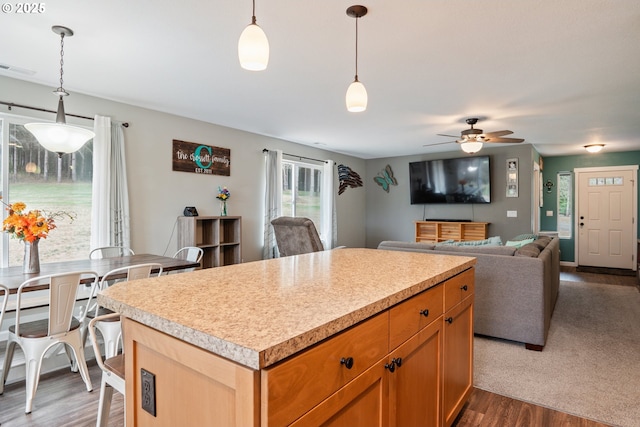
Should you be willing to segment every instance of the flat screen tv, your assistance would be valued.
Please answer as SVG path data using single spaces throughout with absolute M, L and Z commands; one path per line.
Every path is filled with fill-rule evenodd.
M 479 156 L 437 160 L 428 160 L 410 163 L 409 168 L 411 204 L 425 204 L 472 203 L 483 204 L 490 203 L 490 165 L 489 156 Z

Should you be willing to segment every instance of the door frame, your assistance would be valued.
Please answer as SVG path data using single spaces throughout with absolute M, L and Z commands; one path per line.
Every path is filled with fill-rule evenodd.
M 574 168 L 574 179 L 573 183 L 575 196 L 573 213 L 574 215 L 574 261 L 578 266 L 579 254 L 579 235 L 578 231 L 579 223 L 579 218 L 577 212 L 579 205 L 580 196 L 579 191 L 579 178 L 581 173 L 602 172 L 607 172 L 621 170 L 634 172 L 633 188 L 632 195 L 632 233 L 634 240 L 638 241 L 638 229 L 637 225 L 638 203 L 637 196 L 638 190 L 637 186 L 638 178 L 638 165 L 622 165 L 620 166 L 609 166 L 581 168 Z M 638 262 L 637 253 L 637 244 L 632 244 L 633 261 L 634 259 L 632 271 L 637 271 Z

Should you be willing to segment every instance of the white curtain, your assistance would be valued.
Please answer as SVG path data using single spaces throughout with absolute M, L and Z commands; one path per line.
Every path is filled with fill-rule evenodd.
M 282 150 L 270 150 L 265 152 L 265 200 L 264 233 L 263 260 L 278 257 L 277 246 L 274 233 L 271 224 L 271 220 L 281 216 L 282 167 Z
M 334 172 L 335 166 L 335 162 L 331 160 L 326 160 L 323 169 L 322 178 L 321 205 L 323 205 L 321 222 L 322 224 L 322 233 L 320 237 L 323 242 L 325 250 L 335 248 L 337 240 L 337 224 L 336 217 Z
M 125 157 L 125 147 L 124 134 L 121 123 L 112 123 L 110 117 L 95 116 L 94 123 L 93 159 L 92 213 L 91 230 L 91 249 L 104 246 L 119 246 L 130 247 L 130 219 Z

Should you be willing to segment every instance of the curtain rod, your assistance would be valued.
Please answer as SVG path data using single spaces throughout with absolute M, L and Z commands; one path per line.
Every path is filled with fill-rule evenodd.
M 302 156 L 286 153 L 283 152 L 283 155 L 285 155 L 302 159 L 310 160 L 325 163 L 327 163 L 327 160 L 321 160 L 308 157 Z M 265 153 L 271 151 L 266 148 L 262 150 L 264 154 Z
M 12 107 L 16 107 L 26 109 L 56 114 L 57 112 L 53 110 L 44 109 L 44 108 L 28 106 L 9 102 L 0 101 L 0 104 L 8 106 L 8 110 L 11 111 Z M 65 116 L 69 116 L 84 119 L 90 120 L 94 120 L 94 118 L 85 116 L 68 113 L 65 113 Z M 121 124 L 123 127 L 128 128 L 130 124 L 126 122 Z

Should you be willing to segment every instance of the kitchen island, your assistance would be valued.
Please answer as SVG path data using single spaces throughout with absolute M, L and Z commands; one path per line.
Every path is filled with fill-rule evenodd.
M 98 297 L 101 304 L 123 315 L 127 379 L 126 404 L 127 425 L 135 426 L 186 425 L 307 425 L 341 423 L 348 425 L 403 425 L 402 418 L 409 416 L 428 425 L 450 425 L 469 395 L 472 381 L 473 258 L 466 257 L 348 248 L 115 284 Z M 142 369 L 153 375 L 153 394 L 142 387 Z

